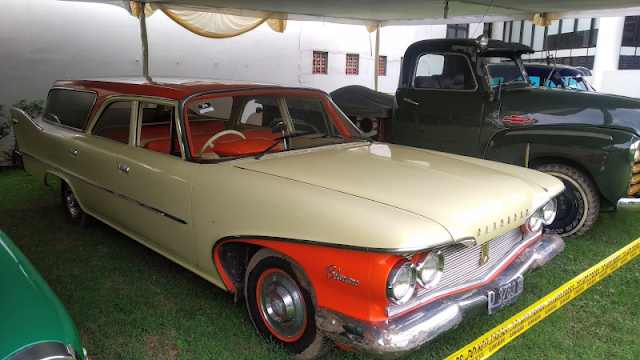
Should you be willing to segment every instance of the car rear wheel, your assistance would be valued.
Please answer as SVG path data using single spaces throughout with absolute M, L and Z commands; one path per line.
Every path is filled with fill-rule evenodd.
M 82 210 L 82 209 L 75 194 L 71 188 L 66 181 L 62 181 L 61 192 L 63 202 L 69 218 L 73 223 L 81 227 L 86 227 L 90 225 L 92 218 Z
M 557 196 L 557 215 L 553 223 L 546 228 L 564 237 L 572 236 L 573 237 L 582 235 L 588 231 L 594 224 L 599 214 L 600 204 L 598 192 L 595 186 L 590 178 L 582 172 L 570 166 L 562 164 L 547 164 L 538 167 L 535 169 L 554 176 L 563 182 L 566 190 Z
M 319 357 L 329 350 L 332 344 L 317 328 L 315 324 L 315 311 L 316 307 L 315 294 L 307 275 L 297 263 L 285 255 L 270 249 L 265 248 L 258 251 L 250 260 L 245 278 L 245 297 L 248 311 L 251 319 L 259 334 L 268 341 L 277 344 L 300 359 L 313 359 Z

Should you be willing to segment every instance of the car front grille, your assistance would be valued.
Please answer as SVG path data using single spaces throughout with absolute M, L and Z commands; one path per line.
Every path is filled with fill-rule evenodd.
M 629 196 L 640 197 L 640 162 L 635 162 L 632 167 L 632 172 L 631 176 L 630 187 L 628 193 Z
M 405 311 L 436 297 L 482 282 L 493 274 L 504 264 L 504 260 L 512 254 L 525 243 L 523 233 L 519 227 L 487 242 L 489 261 L 481 266 L 481 259 L 482 245 L 467 247 L 461 244 L 457 244 L 441 249 L 444 259 L 444 265 L 442 278 L 434 288 L 427 290 L 418 288 L 413 299 L 402 305 L 391 305 L 387 307 L 387 314 L 391 316 Z

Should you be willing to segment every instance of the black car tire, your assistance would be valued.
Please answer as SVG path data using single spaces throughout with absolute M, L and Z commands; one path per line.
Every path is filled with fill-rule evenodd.
M 245 277 L 245 300 L 250 317 L 258 333 L 268 341 L 280 346 L 300 359 L 314 359 L 326 353 L 332 347 L 332 342 L 323 335 L 317 328 L 315 322 L 315 313 L 317 304 L 311 283 L 303 269 L 295 261 L 283 254 L 267 248 L 262 248 L 252 257 L 248 265 Z M 286 301 L 280 301 L 282 294 L 290 300 L 290 307 L 286 309 Z M 290 319 L 284 319 L 289 309 L 295 309 Z
M 581 171 L 571 166 L 563 164 L 544 164 L 535 169 L 554 176 L 563 182 L 566 190 L 557 196 L 558 210 L 555 221 L 546 228 L 564 237 L 576 237 L 585 234 L 594 224 L 598 216 L 600 208 L 600 198 L 596 187 L 591 179 Z
M 91 225 L 93 218 L 89 215 L 84 212 L 79 203 L 75 194 L 67 182 L 63 180 L 61 186 L 61 195 L 64 207 L 68 216 L 72 223 L 76 224 L 80 227 L 87 227 Z

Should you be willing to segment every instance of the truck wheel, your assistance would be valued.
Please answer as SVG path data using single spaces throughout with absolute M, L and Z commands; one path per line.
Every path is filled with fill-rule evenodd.
M 588 231 L 594 224 L 598 216 L 600 207 L 600 201 L 597 190 L 591 179 L 582 172 L 570 166 L 562 164 L 545 164 L 535 169 L 554 176 L 563 182 L 566 190 L 557 196 L 558 209 L 555 221 L 546 228 L 564 237 L 574 237 L 582 235 Z
M 317 328 L 315 324 L 315 312 L 316 306 L 315 295 L 310 281 L 305 273 L 297 263 L 285 255 L 270 249 L 264 248 L 256 253 L 249 262 L 245 279 L 245 296 L 247 308 L 251 319 L 259 334 L 268 341 L 277 344 L 300 359 L 314 359 L 322 355 L 329 350 L 332 344 Z
M 76 196 L 66 181 L 62 180 L 61 192 L 62 200 L 68 215 L 71 221 L 75 224 L 81 227 L 88 227 L 91 223 L 92 217 L 84 212 L 81 207 L 78 201 Z

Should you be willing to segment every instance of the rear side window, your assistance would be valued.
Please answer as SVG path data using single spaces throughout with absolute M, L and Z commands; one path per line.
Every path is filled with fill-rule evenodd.
M 62 125 L 79 130 L 83 130 L 87 122 L 90 113 L 96 99 L 96 94 L 91 92 L 80 91 L 61 89 L 52 89 L 49 93 L 42 118 L 50 122 Z

